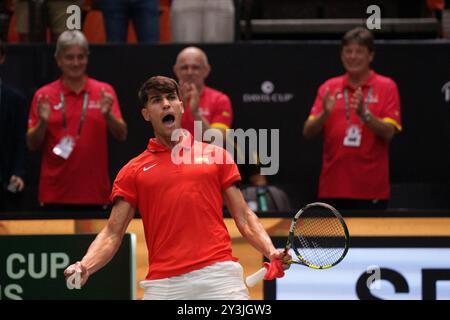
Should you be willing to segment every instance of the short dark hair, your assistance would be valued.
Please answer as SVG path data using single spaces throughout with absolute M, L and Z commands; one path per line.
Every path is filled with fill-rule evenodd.
M 168 77 L 162 76 L 153 76 L 144 82 L 144 83 L 139 90 L 138 95 L 140 104 L 142 108 L 146 106 L 150 92 L 153 92 L 157 94 L 170 93 L 176 92 L 181 101 L 180 91 L 178 84 L 174 79 Z
M 372 33 L 367 29 L 363 27 L 356 27 L 346 32 L 342 39 L 341 45 L 342 45 L 341 49 L 351 43 L 356 43 L 367 48 L 369 52 L 373 52 L 374 50 L 374 38 Z

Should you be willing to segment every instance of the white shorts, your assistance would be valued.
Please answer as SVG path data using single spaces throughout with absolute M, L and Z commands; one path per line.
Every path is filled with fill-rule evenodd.
M 244 283 L 243 276 L 243 268 L 239 263 L 232 261 L 225 261 L 216 263 L 194 271 L 178 276 L 162 279 L 141 281 L 140 285 L 144 290 L 144 295 L 143 300 L 249 300 L 249 294 L 248 290 Z

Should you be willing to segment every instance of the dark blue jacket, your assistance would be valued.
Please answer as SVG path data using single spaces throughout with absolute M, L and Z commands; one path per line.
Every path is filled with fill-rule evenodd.
M 27 107 L 25 97 L 18 91 L 0 82 L 0 171 L 0 186 L 7 185 L 11 176 L 14 175 L 24 178 L 25 172 L 26 139 L 27 123 Z

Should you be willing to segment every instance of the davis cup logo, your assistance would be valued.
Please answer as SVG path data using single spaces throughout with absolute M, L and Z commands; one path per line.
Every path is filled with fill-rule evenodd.
M 274 84 L 270 81 L 264 81 L 261 86 L 261 91 L 266 94 L 271 94 L 274 90 Z
M 294 95 L 293 93 L 280 93 L 275 91 L 275 86 L 273 82 L 268 80 L 262 82 L 260 88 L 263 93 L 244 93 L 242 98 L 244 103 L 286 103 L 293 99 Z

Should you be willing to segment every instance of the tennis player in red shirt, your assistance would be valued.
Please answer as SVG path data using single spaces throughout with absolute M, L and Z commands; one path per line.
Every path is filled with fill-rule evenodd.
M 341 60 L 346 71 L 344 75 L 332 78 L 321 85 L 309 116 L 304 125 L 303 135 L 307 138 L 311 138 L 324 131 L 323 160 L 319 186 L 319 199 L 342 209 L 385 209 L 390 195 L 389 172 L 389 144 L 395 134 L 401 131 L 400 102 L 397 86 L 392 79 L 375 73 L 370 67 L 374 54 L 373 35 L 366 29 L 359 27 L 347 32 L 342 39 Z
M 151 78 L 144 83 L 139 92 L 144 119 L 152 124 L 156 137 L 150 140 L 146 150 L 123 167 L 115 180 L 111 195 L 114 205 L 106 227 L 101 231 L 82 260 L 68 267 L 65 272 L 66 278 L 75 272 L 81 273 L 81 286 L 87 281 L 89 276 L 107 264 L 116 252 L 129 223 L 138 209 L 142 217 L 148 250 L 149 271 L 145 280 L 140 283 L 144 290 L 144 299 L 219 299 L 226 300 L 249 299 L 248 291 L 244 283 L 242 267 L 232 255 L 230 237 L 223 220 L 222 207 L 224 201 L 241 233 L 254 247 L 271 260 L 278 259 L 285 263 L 291 258 L 281 250 L 277 250 L 255 214 L 249 208 L 236 184 L 241 179 L 236 165 L 224 149 L 213 145 L 195 141 L 189 131 L 180 129 L 184 109 L 177 83 L 174 79 L 159 76 Z M 178 139 L 173 139 L 175 129 L 180 134 Z

